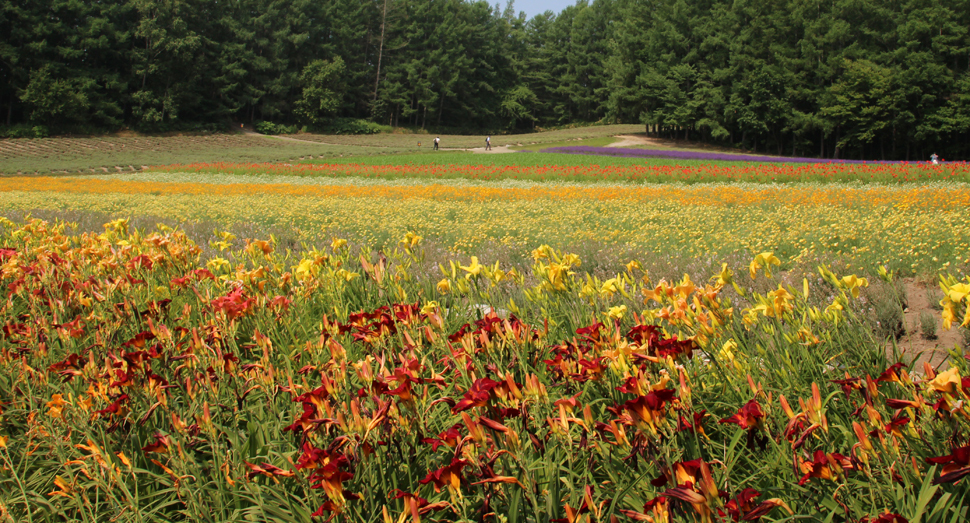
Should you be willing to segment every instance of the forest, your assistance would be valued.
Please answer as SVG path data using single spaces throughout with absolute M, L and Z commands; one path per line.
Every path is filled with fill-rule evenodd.
M 516 12 L 513 1 L 504 6 L 479 0 L 6 0 L 0 4 L 0 128 L 5 136 L 110 132 L 126 128 L 146 132 L 227 128 L 230 123 L 272 122 L 313 130 L 347 119 L 429 130 L 510 132 L 588 123 L 637 123 L 656 136 L 711 142 L 761 152 L 830 158 L 924 160 L 934 151 L 945 159 L 967 159 L 970 151 L 970 0 L 582 0 L 558 13 L 549 11 L 531 18 Z

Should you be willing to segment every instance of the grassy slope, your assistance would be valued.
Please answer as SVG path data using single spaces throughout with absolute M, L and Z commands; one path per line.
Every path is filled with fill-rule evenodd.
M 543 153 L 525 151 L 507 154 L 479 154 L 467 152 L 454 152 L 444 151 L 439 154 L 431 153 L 405 154 L 378 156 L 343 158 L 327 158 L 316 160 L 307 160 L 300 163 L 323 164 L 345 164 L 350 163 L 370 165 L 459 165 L 510 166 L 583 166 L 594 165 L 607 166 L 680 165 L 684 166 L 719 165 L 750 165 L 752 162 L 734 162 L 687 160 L 655 158 L 629 158 L 586 155 Z
M 337 136 L 302 134 L 292 139 L 251 135 L 227 134 L 219 135 L 160 137 L 152 136 L 132 137 L 116 136 L 77 138 L 17 139 L 0 140 L 0 174 L 103 171 L 138 170 L 144 166 L 202 162 L 265 162 L 296 161 L 310 157 L 339 158 L 404 154 L 417 155 L 430 152 L 432 136 L 409 134 L 387 134 L 364 136 Z M 569 141 L 595 139 L 581 143 L 606 145 L 606 137 L 640 130 L 638 126 L 619 126 L 587 127 L 522 135 L 493 136 L 493 145 L 524 143 L 559 144 Z M 481 147 L 485 137 L 463 136 L 444 136 L 443 147 Z
M 604 126 L 592 126 L 524 134 L 491 136 L 493 146 L 527 146 L 533 144 L 549 144 L 570 141 L 596 139 L 645 131 L 643 125 L 606 125 Z M 347 135 L 327 135 L 303 134 L 293 135 L 294 138 L 331 144 L 351 145 L 373 147 L 401 147 L 414 148 L 420 142 L 422 146 L 430 148 L 436 134 L 403 134 L 391 133 L 359 136 Z M 484 147 L 485 135 L 470 136 L 450 135 L 440 135 L 442 149 Z

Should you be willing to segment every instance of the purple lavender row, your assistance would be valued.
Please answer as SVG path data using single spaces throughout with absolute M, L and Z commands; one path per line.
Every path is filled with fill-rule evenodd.
M 902 163 L 900 162 L 828 159 L 764 156 L 741 154 L 732 154 L 668 150 L 639 149 L 581 146 L 567 146 L 542 149 L 540 152 L 549 153 L 581 154 L 605 156 L 642 158 L 663 158 L 693 160 L 718 161 L 784 162 L 789 163 L 853 163 L 860 164 L 867 163 L 871 164 L 880 163 Z

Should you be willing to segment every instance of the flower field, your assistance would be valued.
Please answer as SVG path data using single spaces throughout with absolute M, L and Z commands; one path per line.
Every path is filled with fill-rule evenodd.
M 546 166 L 507 164 L 195 164 L 153 168 L 151 172 L 47 177 L 0 177 L 0 522 L 339 521 L 386 523 L 445 521 L 604 523 L 625 522 L 818 521 L 863 523 L 956 522 L 970 518 L 970 358 L 956 345 L 942 364 L 901 350 L 877 310 L 905 305 L 898 278 L 916 274 L 939 285 L 939 306 L 931 322 L 965 332 L 970 323 L 970 191 L 965 164 L 822 165 L 637 164 L 617 163 Z M 70 223 L 18 217 L 30 212 L 79 212 L 111 217 L 94 232 Z M 191 227 L 133 227 L 136 217 L 175 223 L 206 223 L 219 229 L 190 238 Z M 298 242 L 260 234 L 236 238 L 229 228 L 289 230 Z M 657 261 L 679 258 L 706 260 L 680 272 Z M 519 256 L 500 257 L 496 245 Z
M 622 245 L 638 250 L 718 257 L 771 250 L 790 262 L 818 255 L 842 257 L 859 267 L 871 268 L 881 264 L 905 274 L 936 272 L 966 266 L 970 253 L 970 222 L 965 211 L 970 201 L 970 188 L 959 183 L 883 185 L 796 184 L 774 186 L 759 184 L 628 185 L 608 184 L 537 184 L 526 181 L 383 179 L 360 177 L 253 176 L 182 173 L 140 173 L 94 177 L 0 178 L 0 209 L 83 209 L 127 217 L 136 208 L 138 213 L 183 220 L 211 220 L 224 224 L 243 222 L 270 224 L 292 228 L 306 241 L 337 230 L 373 247 L 392 244 L 409 231 L 436 240 L 458 253 L 470 254 L 491 241 L 525 252 L 543 243 L 563 248 L 590 241 Z M 304 172 L 305 166 L 293 166 L 294 172 Z
M 313 177 L 354 178 L 362 177 L 381 180 L 410 179 L 440 180 L 451 179 L 490 181 L 516 180 L 549 183 L 565 182 L 642 184 L 661 183 L 693 184 L 698 183 L 877 183 L 887 184 L 941 182 L 970 182 L 970 165 L 960 162 L 933 165 L 928 163 L 861 164 L 841 163 L 788 164 L 773 162 L 767 164 L 736 161 L 712 161 L 702 157 L 683 160 L 661 160 L 646 162 L 639 158 L 613 158 L 571 154 L 559 155 L 551 162 L 549 153 L 523 153 L 496 156 L 486 163 L 475 156 L 447 154 L 448 162 L 435 162 L 436 155 L 427 154 L 411 157 L 415 161 L 403 164 L 395 156 L 355 159 L 345 164 L 326 160 L 295 164 L 206 163 L 155 167 L 154 172 L 213 174 L 307 176 Z M 603 160 L 616 160 L 615 165 Z
M 104 233 L 73 235 L 65 225 L 36 221 L 0 224 L 0 277 L 7 292 L 0 349 L 0 519 L 11 521 L 240 521 L 696 521 L 785 520 L 793 517 L 847 521 L 960 521 L 967 516 L 969 368 L 961 356 L 940 370 L 887 361 L 882 346 L 858 315 L 869 281 L 819 268 L 819 278 L 794 287 L 777 283 L 778 258 L 767 252 L 756 255 L 742 275 L 725 270 L 704 281 L 653 279 L 634 261 L 605 281 L 584 274 L 580 258 L 542 245 L 532 252 L 532 270 L 520 272 L 468 258 L 441 267 L 438 276 L 421 275 L 422 239 L 412 233 L 380 256 L 352 253 L 341 238 L 308 253 L 278 252 L 271 241 L 251 239 L 244 246 L 224 235 L 219 256 L 203 262 L 196 246 L 177 230 L 131 231 L 124 219 L 105 224 Z M 967 281 L 944 280 L 946 321 L 966 324 Z M 746 292 L 737 282 L 759 282 L 768 292 Z

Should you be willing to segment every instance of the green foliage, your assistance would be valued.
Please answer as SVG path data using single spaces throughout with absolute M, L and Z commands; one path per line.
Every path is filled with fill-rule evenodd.
M 529 18 L 483 1 L 447 0 L 295 0 L 241 0 L 227 4 L 212 2 L 38 0 L 0 5 L 0 122 L 47 126 L 53 131 L 72 123 L 116 130 L 121 125 L 150 130 L 177 128 L 182 122 L 270 121 L 321 127 L 334 118 L 365 119 L 385 125 L 415 129 L 518 130 L 603 121 L 641 124 L 657 136 L 716 143 L 778 154 L 843 158 L 925 160 L 934 151 L 947 160 L 970 158 L 970 7 L 967 0 L 948 2 L 889 1 L 812 3 L 805 0 L 704 1 L 579 0 L 559 13 L 547 12 Z
M 325 134 L 346 135 L 362 135 L 384 133 L 388 133 L 392 131 L 391 126 L 382 125 L 368 120 L 348 118 L 335 118 L 327 121 L 325 125 L 313 128 L 314 130 Z
M 296 133 L 299 129 L 297 127 L 265 121 L 257 121 L 254 127 L 256 132 L 267 135 L 290 134 Z
M 301 73 L 300 80 L 303 87 L 301 97 L 296 101 L 294 112 L 303 123 L 310 125 L 318 125 L 328 117 L 336 113 L 340 107 L 342 94 L 346 88 L 342 80 L 345 70 L 344 61 L 338 56 L 333 62 L 322 60 L 315 60 L 305 67 Z
M 0 126 L 0 137 L 5 138 L 44 138 L 50 135 L 47 127 L 39 125 L 17 124 L 18 125 L 6 126 Z

